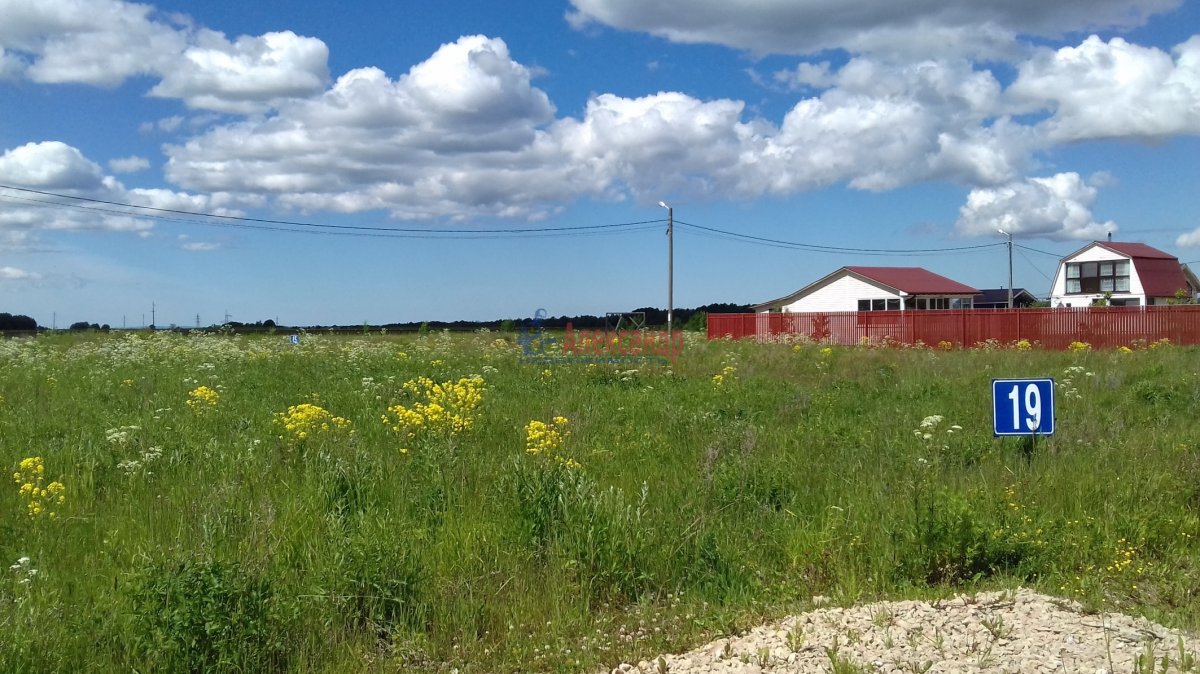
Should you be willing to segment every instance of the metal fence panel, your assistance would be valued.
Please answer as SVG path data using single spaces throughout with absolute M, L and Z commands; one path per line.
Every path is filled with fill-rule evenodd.
M 821 343 L 850 346 L 866 342 L 873 344 L 910 344 L 970 346 L 991 341 L 1006 344 L 1026 340 L 1046 348 L 1065 349 L 1073 342 L 1086 342 L 1095 348 L 1114 348 L 1142 341 L 1150 342 L 1166 339 L 1175 344 L 1188 345 L 1200 344 L 1200 305 L 1173 306 L 955 310 L 730 314 L 709 314 L 708 319 L 708 338 L 757 339 L 759 340 L 800 339 Z

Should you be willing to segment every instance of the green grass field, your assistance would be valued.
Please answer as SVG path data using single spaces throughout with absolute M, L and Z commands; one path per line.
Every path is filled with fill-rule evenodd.
M 296 347 L 281 336 L 65 336 L 0 342 L 0 456 L 12 475 L 0 498 L 0 561 L 9 566 L 0 588 L 0 672 L 233 671 L 594 671 L 692 645 L 807 606 L 815 594 L 843 603 L 1020 585 L 1188 628 L 1200 627 L 1200 424 L 1200 351 L 1167 345 L 1103 352 L 987 347 L 967 350 L 844 348 L 689 340 L 673 365 L 542 366 L 523 364 L 514 334 L 467 335 L 304 337 Z M 1037 441 L 992 438 L 992 378 L 1054 376 L 1058 433 Z

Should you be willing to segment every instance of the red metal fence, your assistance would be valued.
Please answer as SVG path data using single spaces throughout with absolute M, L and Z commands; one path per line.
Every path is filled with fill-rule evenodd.
M 859 345 L 864 339 L 874 344 L 890 342 L 912 344 L 920 342 L 933 347 L 944 341 L 959 346 L 970 346 L 990 340 L 1008 343 L 1024 339 L 1052 349 L 1065 349 L 1074 341 L 1086 342 L 1095 348 L 1113 348 L 1130 344 L 1138 340 L 1157 341 L 1165 338 L 1175 344 L 1200 344 L 1200 305 L 1079 308 L 1002 309 L 794 313 L 708 314 L 709 339 L 726 337 L 767 339 L 785 335 L 799 335 L 818 342 L 840 345 Z

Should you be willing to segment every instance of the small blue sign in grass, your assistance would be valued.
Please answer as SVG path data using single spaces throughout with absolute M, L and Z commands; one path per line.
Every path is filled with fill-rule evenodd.
M 993 379 L 994 436 L 1019 436 L 1052 435 L 1055 429 L 1054 390 L 1054 380 L 1049 378 L 1037 379 Z

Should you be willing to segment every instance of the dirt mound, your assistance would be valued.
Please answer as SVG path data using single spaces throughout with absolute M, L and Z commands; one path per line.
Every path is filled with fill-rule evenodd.
M 1163 671 L 1176 672 L 1200 671 L 1200 638 L 1140 618 L 1117 614 L 1085 614 L 1074 602 L 1022 590 L 964 595 L 936 602 L 904 601 L 875 603 L 846 608 L 822 608 L 755 629 L 742 636 L 720 639 L 688 653 L 664 656 L 634 665 L 625 663 L 612 671 L 634 674 L 688 673 L 821 672 L 1022 672 L 1082 672 L 1086 674 Z

